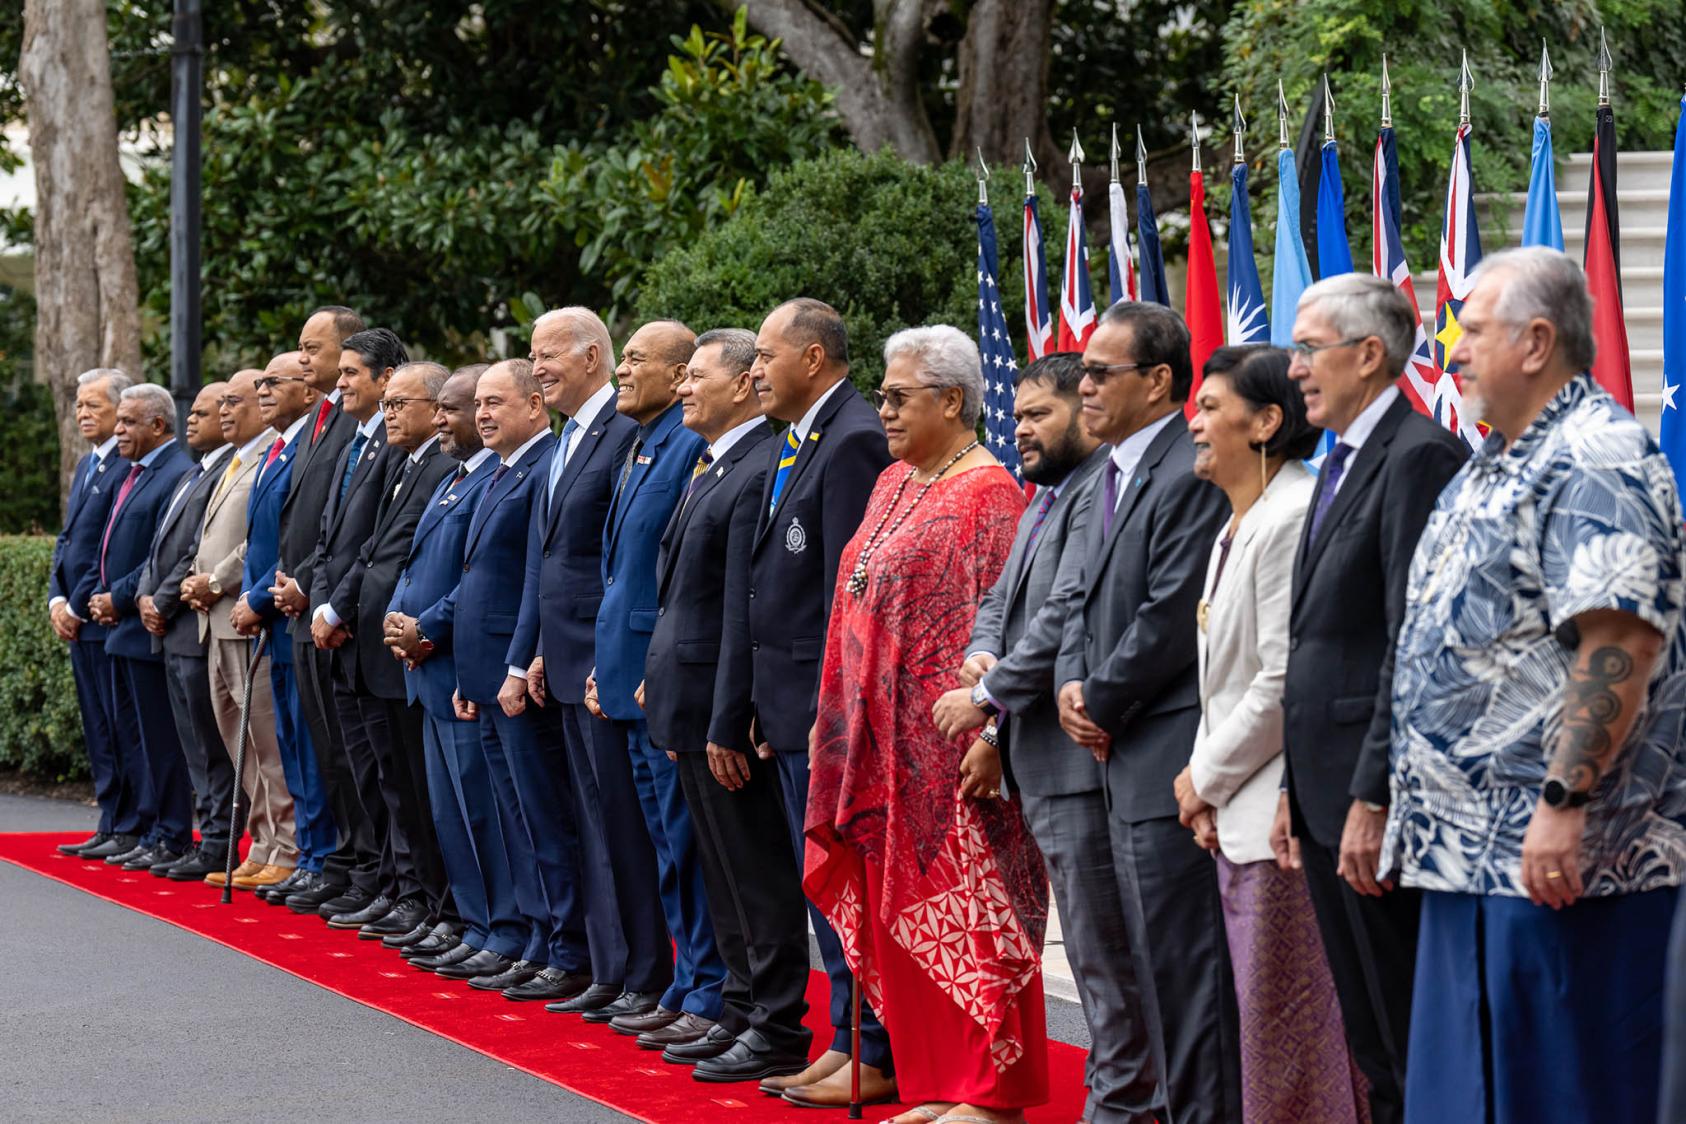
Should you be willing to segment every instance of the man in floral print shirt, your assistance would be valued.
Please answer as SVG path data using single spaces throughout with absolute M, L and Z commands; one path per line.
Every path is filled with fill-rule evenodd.
M 1424 893 L 1405 1106 L 1408 1121 L 1651 1120 L 1655 1115 L 1667 933 L 1686 859 L 1681 813 L 1682 515 L 1673 475 L 1653 439 L 1592 378 L 1591 302 L 1581 268 L 1557 251 L 1535 248 L 1496 254 L 1479 271 L 1450 360 L 1461 365 L 1465 394 L 1493 433 L 1443 493 L 1415 552 L 1396 655 L 1390 812 L 1381 865 Z

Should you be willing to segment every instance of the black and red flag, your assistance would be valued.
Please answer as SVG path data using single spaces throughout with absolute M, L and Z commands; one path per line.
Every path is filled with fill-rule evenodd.
M 1610 55 L 1601 31 L 1599 104 L 1596 113 L 1596 132 L 1588 198 L 1584 266 L 1593 303 L 1593 330 L 1597 354 L 1591 371 L 1596 381 L 1630 412 L 1634 407 L 1629 349 L 1624 318 L 1620 270 L 1617 189 L 1617 149 L 1613 112 L 1609 100 Z

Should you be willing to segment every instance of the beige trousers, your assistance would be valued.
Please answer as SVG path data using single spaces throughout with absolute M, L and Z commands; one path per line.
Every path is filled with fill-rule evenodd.
M 246 857 L 255 862 L 286 867 L 295 867 L 298 854 L 295 838 L 293 801 L 285 780 L 277 742 L 273 698 L 266 660 L 257 666 L 251 695 L 245 770 L 240 781 L 250 809 L 246 824 L 252 841 Z M 212 638 L 209 650 L 211 693 L 219 728 L 231 761 L 235 760 L 240 717 L 240 704 L 245 687 L 246 662 L 251 646 L 249 640 Z

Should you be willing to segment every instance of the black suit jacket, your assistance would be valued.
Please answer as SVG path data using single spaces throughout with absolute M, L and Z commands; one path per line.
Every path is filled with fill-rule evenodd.
M 354 584 L 347 586 L 363 547 L 371 535 L 383 500 L 388 494 L 396 473 L 408 454 L 387 444 L 384 426 L 377 426 L 366 442 L 355 465 L 342 502 L 339 495 L 339 481 L 353 444 L 349 443 L 337 459 L 322 516 L 317 548 L 313 555 L 308 589 L 313 617 L 319 607 L 328 603 L 348 628 L 356 627 L 357 591 Z M 335 667 L 349 683 L 351 670 L 346 661 L 355 659 L 355 649 L 348 644 L 335 651 Z
M 767 462 L 765 444 L 775 433 L 765 422 L 740 438 L 701 478 L 670 519 L 661 540 L 657 568 L 660 605 L 645 664 L 645 702 L 650 735 L 655 746 L 677 752 L 702 751 L 710 741 L 741 752 L 749 752 L 751 664 L 743 639 L 750 552 L 759 518 Z
M 287 492 L 280 514 L 278 568 L 294 578 L 306 595 L 310 593 L 323 512 L 339 481 L 338 469 L 343 451 L 354 435 L 358 424 L 335 403 L 317 441 L 310 441 L 315 420 L 314 412 L 299 435 Z M 288 624 L 296 643 L 310 644 L 310 610 Z
M 204 655 L 207 643 L 200 638 L 198 614 L 181 604 L 180 584 L 190 573 L 198 548 L 199 534 L 209 500 L 221 481 L 235 450 L 225 446 L 217 460 L 206 466 L 203 474 L 194 482 L 191 468 L 178 485 L 188 489 L 167 513 L 155 533 L 150 558 L 139 579 L 137 594 L 152 597 L 154 607 L 169 623 L 164 637 L 152 637 L 153 651 L 183 655 Z
M 808 734 L 815 722 L 820 669 L 840 555 L 857 530 L 876 481 L 891 460 L 878 414 L 846 380 L 823 405 L 786 481 L 777 509 L 768 514 L 778 460 L 784 448 L 783 436 L 771 444 L 750 564 L 749 603 L 745 623 L 753 670 L 753 702 L 760 738 L 779 752 L 807 752 Z
M 328 599 L 337 611 L 350 610 L 345 616 L 352 638 L 342 650 L 344 666 L 356 691 L 400 702 L 407 698 L 403 668 L 383 642 L 383 622 L 411 548 L 415 530 L 439 481 L 456 471 L 459 463 L 441 452 L 436 439 L 413 465 L 409 454 L 400 448 L 388 446 L 395 461 L 382 487 L 371 532 L 362 545 L 356 559 Z
M 1103 532 L 1104 463 L 1085 530 L 1071 545 L 1086 552 L 1083 579 L 1066 623 L 1056 668 L 1056 684 L 1081 681 L 1090 718 L 1112 735 L 1111 753 L 1104 770 L 1111 807 L 1124 821 L 1138 822 L 1177 814 L 1172 782 L 1189 760 L 1199 723 L 1196 617 L 1210 551 L 1230 507 L 1222 491 L 1192 475 L 1194 449 L 1180 411 L 1152 440 L 1122 490 L 1110 535 Z
M 1337 847 L 1353 799 L 1387 804 L 1393 650 L 1405 605 L 1406 578 L 1417 541 L 1439 494 L 1468 456 L 1463 444 L 1447 430 L 1414 411 L 1401 394 L 1353 457 L 1315 541 L 1310 539 L 1312 516 L 1306 519 L 1295 563 L 1288 660 L 1284 690 L 1286 768 L 1297 833 L 1305 831 L 1325 847 Z

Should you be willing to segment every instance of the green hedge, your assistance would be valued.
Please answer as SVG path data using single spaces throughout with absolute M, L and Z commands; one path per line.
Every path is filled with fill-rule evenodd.
M 0 768 L 21 770 L 43 780 L 60 781 L 87 776 L 77 701 L 66 645 L 53 634 L 45 607 L 53 539 L 44 535 L 0 535 Z

